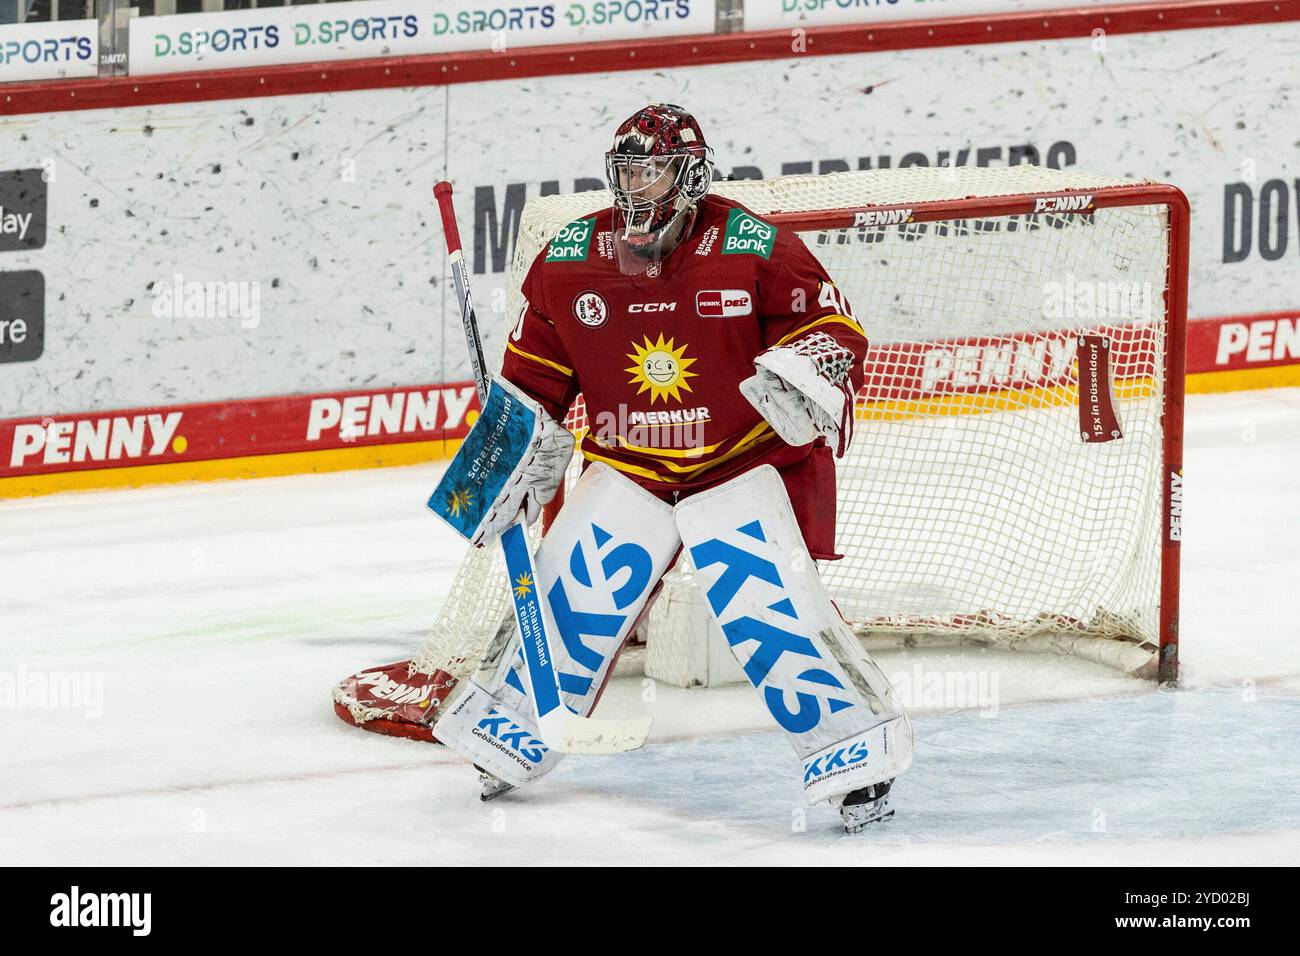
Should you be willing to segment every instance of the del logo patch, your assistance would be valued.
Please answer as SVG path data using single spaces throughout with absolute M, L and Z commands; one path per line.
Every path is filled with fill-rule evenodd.
M 573 310 L 575 318 L 583 325 L 592 328 L 597 328 L 605 324 L 608 318 L 609 312 L 606 301 L 598 294 L 592 291 L 585 291 L 577 296 L 574 301 Z
M 705 290 L 697 292 L 696 301 L 697 314 L 702 317 L 714 317 L 721 318 L 751 315 L 753 311 L 752 296 L 747 290 Z
M 723 241 L 722 254 L 752 254 L 770 258 L 776 235 L 776 227 L 757 218 L 738 208 L 732 208 L 729 214 Z
M 568 224 L 551 240 L 545 262 L 585 261 L 588 256 L 589 248 L 594 232 L 595 216 L 584 220 L 577 220 Z

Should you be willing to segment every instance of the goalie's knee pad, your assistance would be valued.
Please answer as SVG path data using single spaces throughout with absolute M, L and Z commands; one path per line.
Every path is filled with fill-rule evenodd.
M 771 466 L 760 466 L 715 488 L 688 498 L 676 506 L 678 528 L 708 603 L 739 663 L 772 717 L 789 735 L 804 768 L 804 791 L 810 804 L 895 777 L 910 766 L 912 743 L 911 727 L 888 681 L 835 609 L 806 548 L 782 481 Z
M 575 714 L 590 715 L 618 652 L 679 547 L 672 507 L 603 464 L 592 464 L 579 479 L 537 551 L 535 566 L 562 700 Z M 505 782 L 518 786 L 543 776 L 562 756 L 545 748 L 538 730 L 517 628 L 512 628 L 490 647 L 478 671 L 449 703 L 434 729 L 437 738 Z

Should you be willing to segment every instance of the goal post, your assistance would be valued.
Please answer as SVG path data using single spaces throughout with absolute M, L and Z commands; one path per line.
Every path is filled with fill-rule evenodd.
M 1117 315 L 1076 316 L 1070 335 L 1099 335 L 1111 341 L 1110 368 L 1130 405 L 1147 404 L 1158 416 L 1158 472 L 1139 472 L 1155 480 L 1159 499 L 1158 590 L 1154 630 L 1121 629 L 1103 636 L 1154 649 L 1151 659 L 1054 646 L 1167 684 L 1177 680 L 1182 492 L 1183 418 L 1190 227 L 1190 206 L 1183 192 L 1172 185 L 1146 182 L 1111 185 L 1072 173 L 1035 169 L 1047 174 L 1040 186 L 1057 179 L 1057 188 L 1037 193 L 972 195 L 959 198 L 897 203 L 858 208 L 774 212 L 766 218 L 802 234 L 839 284 L 842 280 L 826 260 L 828 248 L 850 246 L 853 233 L 897 220 L 900 236 L 926 223 L 950 232 L 977 232 L 982 221 L 990 233 L 1013 226 L 1070 230 L 1072 220 L 1096 225 L 1112 211 L 1115 221 L 1109 244 L 1085 244 L 1111 255 L 1115 277 L 1078 259 L 1055 259 L 1057 278 L 1044 271 L 1044 283 L 1060 283 L 1063 299 L 1073 279 L 1076 307 L 1091 288 L 1095 314 L 1113 311 L 1114 293 L 1136 292 L 1128 304 L 1146 308 L 1142 297 L 1147 283 L 1164 307 L 1141 317 L 1120 301 Z M 857 400 L 858 429 L 870 429 L 868 422 L 897 417 L 954 414 L 986 414 L 992 408 L 1042 408 L 1051 404 L 1025 381 L 1012 386 L 1018 400 L 951 402 L 964 390 L 926 390 L 924 380 L 911 408 L 896 399 L 900 376 L 906 375 L 914 350 L 896 342 L 869 352 L 867 381 Z M 856 542 L 839 542 L 847 559 L 825 566 L 842 606 L 847 600 L 861 609 L 846 615 L 861 634 L 872 631 L 872 621 L 898 633 L 945 622 L 924 617 L 893 625 L 852 596 L 857 575 Z M 1148 238 L 1157 244 L 1148 275 L 1135 280 L 1115 278 L 1131 271 L 1136 262 L 1125 262 L 1134 239 L 1142 237 L 1141 222 L 1149 215 L 1154 217 Z M 1003 170 L 945 169 L 938 173 L 978 186 L 1011 180 L 1019 168 Z M 977 334 L 956 349 L 997 348 L 998 341 L 1024 345 L 1023 333 L 1003 328 L 1003 334 Z M 1058 615 L 1055 624 L 1066 625 L 1066 640 L 1081 638 L 1088 629 L 1080 619 L 1067 620 Z M 848 469 L 870 462 L 860 447 L 848 456 Z M 872 341 L 872 311 L 855 307 Z M 1076 367 L 1062 384 L 1074 386 L 1079 404 L 1080 371 Z M 977 381 L 987 370 L 968 369 L 977 380 L 976 395 L 988 382 Z M 939 332 L 938 343 L 953 342 L 957 337 Z M 845 504 L 844 479 L 840 480 L 841 505 Z M 858 522 L 841 516 L 840 527 Z M 1073 273 L 1083 265 L 1087 277 Z
M 1184 360 L 1190 214 L 1185 196 L 1173 186 L 1021 166 L 999 168 L 921 167 L 716 183 L 713 189 L 780 227 L 797 231 L 852 305 L 871 342 L 852 446 L 837 470 L 837 547 L 846 557 L 822 565 L 822 576 L 843 615 L 868 646 L 966 643 L 1076 655 L 1167 683 L 1177 678 Z M 473 667 L 510 612 L 494 549 L 470 550 L 425 644 L 412 660 L 355 675 L 335 688 L 336 710 L 349 721 L 388 733 L 437 704 Z M 689 566 L 678 565 L 648 617 L 649 658 L 674 682 L 692 683 L 685 660 L 708 637 L 698 615 L 685 613 L 693 588 Z M 520 285 L 536 254 L 563 225 L 610 203 L 608 192 L 534 198 L 527 203 L 516 242 L 505 322 L 487 346 L 499 358 L 507 326 L 522 304 Z M 586 422 L 580 398 L 567 423 L 579 432 Z

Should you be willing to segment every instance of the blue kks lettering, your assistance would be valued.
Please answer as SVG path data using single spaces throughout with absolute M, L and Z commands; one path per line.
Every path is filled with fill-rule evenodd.
M 776 565 L 759 554 L 714 537 L 690 549 L 696 567 L 701 570 L 721 563 L 723 570 L 706 595 L 728 641 L 733 648 L 750 641 L 756 645 L 744 665 L 744 673 L 761 695 L 771 714 L 781 727 L 791 733 L 799 734 L 815 728 L 821 720 L 823 698 L 830 713 L 836 713 L 852 706 L 851 702 L 829 694 L 825 688 L 845 690 L 839 679 L 825 667 L 809 666 L 798 673 L 795 678 L 822 690 L 820 694 L 803 691 L 795 691 L 795 708 L 790 707 L 784 690 L 766 683 L 773 669 L 785 655 L 803 656 L 825 664 L 811 638 L 794 630 L 788 630 L 747 615 L 726 619 L 727 609 L 745 584 L 753 579 L 777 591 L 780 595 L 767 608 L 797 623 L 799 616 L 785 588 Z M 758 519 L 737 529 L 743 536 L 766 544 L 766 536 Z
M 858 741 L 846 746 L 838 748 L 828 754 L 821 755 L 806 764 L 804 768 L 804 784 L 806 785 L 829 772 L 859 763 L 867 759 L 870 752 L 865 742 Z
M 618 645 L 618 638 L 627 622 L 628 614 L 586 610 L 593 602 L 606 607 L 611 599 L 617 612 L 639 606 L 643 595 L 654 582 L 653 558 L 645 548 L 632 542 L 616 542 L 610 533 L 593 523 L 590 527 L 600 581 L 593 581 L 592 566 L 582 540 L 575 542 L 568 560 L 569 584 L 562 575 L 549 588 L 547 599 L 559 638 L 563 643 L 569 662 L 557 675 L 560 692 L 584 698 L 592 691 L 594 679 Z M 522 693 L 526 693 L 517 673 L 513 669 L 507 676 L 507 683 Z
M 487 716 L 478 722 L 477 727 L 487 732 L 490 736 L 514 750 L 525 759 L 534 763 L 540 762 L 547 752 L 547 748 L 543 742 L 509 718 L 501 714 L 494 708 Z

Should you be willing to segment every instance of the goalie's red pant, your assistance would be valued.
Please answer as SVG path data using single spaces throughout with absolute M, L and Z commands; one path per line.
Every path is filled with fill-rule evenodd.
M 838 560 L 844 556 L 836 551 L 835 537 L 837 501 L 835 463 L 832 450 L 819 438 L 808 453 L 789 464 L 776 466 L 784 485 L 809 554 L 816 560 Z M 638 481 L 634 475 L 624 475 L 664 501 L 673 504 L 687 500 L 694 495 L 709 490 L 735 476 L 729 474 L 713 482 L 676 493 L 664 490 L 662 485 Z

